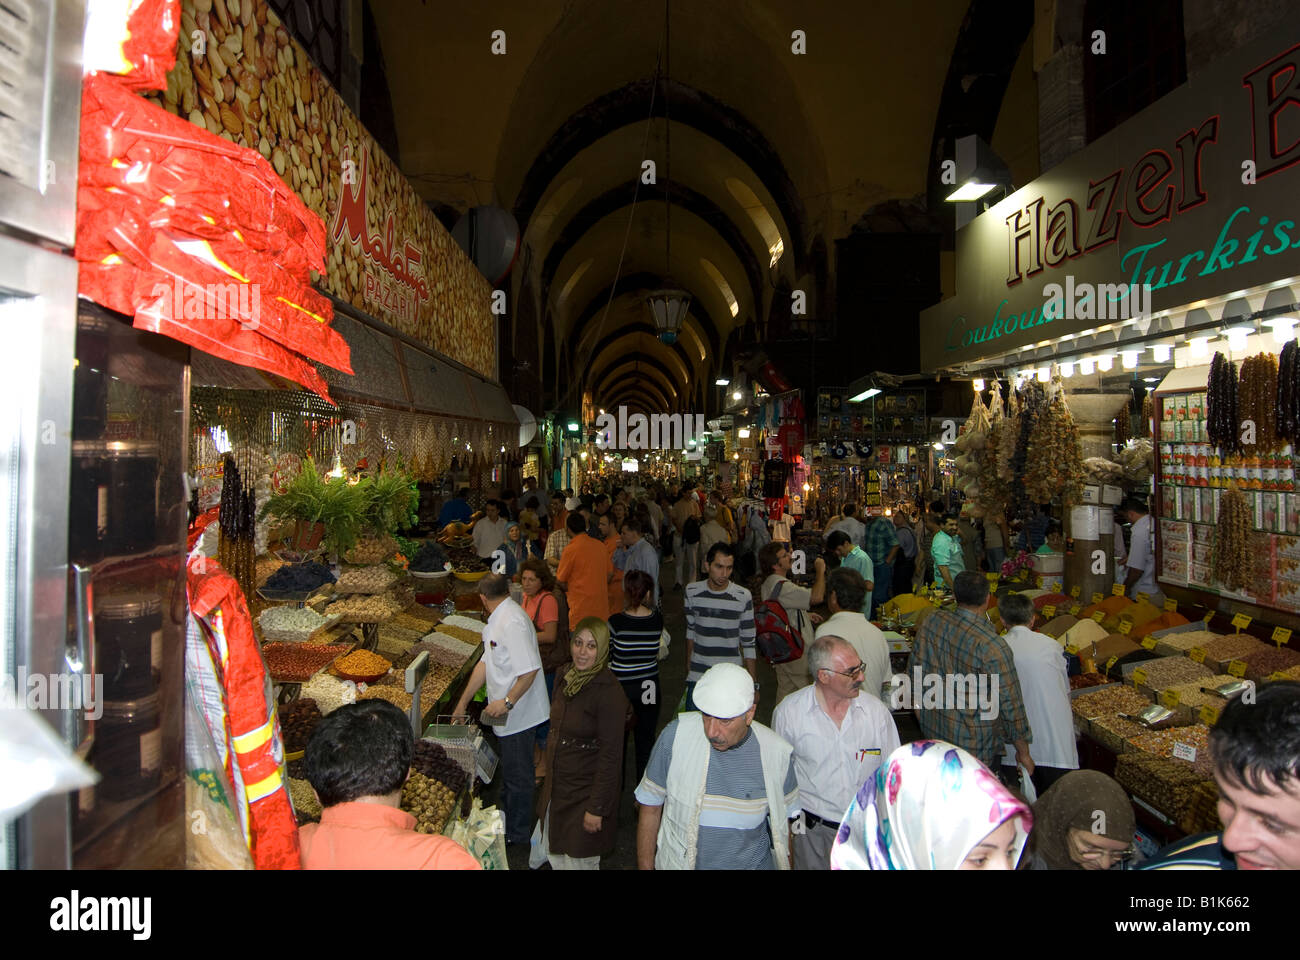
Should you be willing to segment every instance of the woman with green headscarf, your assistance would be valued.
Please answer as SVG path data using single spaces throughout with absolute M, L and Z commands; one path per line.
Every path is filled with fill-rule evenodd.
M 571 661 L 557 669 L 544 767 L 544 780 L 538 806 L 539 821 L 533 835 L 530 867 L 537 869 L 549 861 L 552 869 L 599 869 L 600 856 L 611 851 L 615 843 L 624 740 L 629 706 L 621 685 L 609 669 L 609 627 L 603 619 L 588 616 L 575 625 L 570 643 Z
M 1136 827 L 1134 813 L 1126 791 L 1112 778 L 1096 771 L 1076 770 L 1065 774 L 1040 796 L 1033 809 L 1034 825 L 1029 847 L 1021 862 L 1021 868 L 1056 870 L 1108 870 L 1118 865 L 1128 866 L 1134 855 L 1133 844 Z

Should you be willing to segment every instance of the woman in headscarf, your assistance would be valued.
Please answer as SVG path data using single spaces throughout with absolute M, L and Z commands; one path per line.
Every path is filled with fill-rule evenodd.
M 831 854 L 831 869 L 1014 870 L 1033 824 L 1033 813 L 1025 803 L 1015 797 L 988 769 L 965 750 L 943 741 L 923 740 L 906 744 L 895 750 L 859 790 L 842 821 Z
M 536 556 L 530 542 L 525 536 L 523 530 L 518 522 L 510 521 L 507 526 L 504 541 L 500 548 L 505 553 L 505 568 L 504 573 L 509 577 L 514 578 L 518 573 L 523 563 L 531 556 Z
M 1124 864 L 1134 856 L 1133 842 L 1136 826 L 1133 808 L 1125 790 L 1112 778 L 1096 771 L 1076 770 L 1065 774 L 1040 796 L 1034 806 L 1035 828 L 1022 868 L 1026 869 L 1075 870 L 1109 870 L 1117 864 Z
M 626 723 L 629 705 L 621 685 L 609 669 L 609 628 L 605 621 L 591 616 L 577 623 L 571 642 L 572 661 L 557 671 L 545 761 L 545 778 L 538 805 L 539 822 L 534 832 L 529 866 L 536 870 L 548 861 L 553 869 L 599 869 L 600 856 L 611 851 L 615 843 Z

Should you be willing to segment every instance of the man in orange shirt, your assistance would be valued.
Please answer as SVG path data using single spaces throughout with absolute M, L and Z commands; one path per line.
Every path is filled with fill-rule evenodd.
M 622 545 L 619 526 L 611 513 L 602 514 L 598 519 L 598 526 L 602 542 L 606 549 L 610 563 L 607 573 L 608 581 L 607 590 L 610 616 L 622 612 L 624 605 L 622 578 L 622 571 L 616 568 L 613 563 L 614 552 Z
M 375 698 L 340 707 L 323 719 L 312 733 L 306 749 L 307 776 L 323 808 L 320 824 L 308 824 L 298 829 L 303 869 L 380 869 L 481 870 L 478 860 L 448 837 L 415 833 L 416 817 L 399 809 L 402 790 L 410 771 L 414 740 L 408 717 L 393 704 Z
M 572 535 L 569 544 L 565 547 L 556 576 L 560 586 L 566 591 L 571 629 L 576 629 L 577 624 L 586 617 L 596 617 L 604 621 L 609 615 L 609 572 L 612 568 L 611 555 L 603 543 L 587 534 L 584 518 L 578 513 L 570 513 L 567 528 Z

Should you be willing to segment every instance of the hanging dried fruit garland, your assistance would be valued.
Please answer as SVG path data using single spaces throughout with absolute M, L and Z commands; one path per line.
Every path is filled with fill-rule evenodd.
M 1278 398 L 1279 366 L 1277 357 L 1268 353 L 1262 353 L 1242 361 L 1239 379 L 1237 413 L 1240 420 L 1238 428 L 1243 433 L 1239 440 L 1243 449 L 1250 454 L 1271 453 L 1280 450 Z
M 971 412 L 955 445 L 959 455 L 954 462 L 959 474 L 956 485 L 970 500 L 980 495 L 979 482 L 982 470 L 982 462 L 986 454 L 990 424 L 989 412 L 982 400 L 981 394 L 975 393 Z
M 1059 391 L 1041 410 L 1028 437 L 1024 478 L 1024 490 L 1030 501 L 1036 503 L 1047 503 L 1059 495 L 1066 508 L 1080 502 L 1084 473 L 1077 428 L 1065 400 L 1063 391 Z
M 1232 591 L 1241 590 L 1249 582 L 1252 569 L 1250 542 L 1252 530 L 1252 514 L 1246 499 L 1235 483 L 1230 483 L 1221 499 L 1211 559 L 1212 578 Z
M 1277 431 L 1282 442 L 1300 446 L 1300 347 L 1295 340 L 1290 340 L 1284 346 L 1280 354 L 1276 397 L 1278 422 Z
M 1223 454 L 1239 451 L 1240 437 L 1238 422 L 1238 380 L 1236 366 L 1217 351 L 1212 359 L 1207 386 L 1207 434 L 1209 442 Z
M 981 516 L 997 519 L 1004 518 L 1012 493 L 1011 484 L 1000 477 L 998 469 L 999 452 L 1003 438 L 1009 431 L 1011 422 L 1004 413 L 1000 381 L 994 381 L 990 403 L 990 426 L 987 446 L 984 452 L 979 484 L 980 490 L 978 508 Z

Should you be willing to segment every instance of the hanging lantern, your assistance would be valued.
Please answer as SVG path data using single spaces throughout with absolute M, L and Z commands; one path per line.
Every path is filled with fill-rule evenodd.
M 647 302 L 658 337 L 663 343 L 671 345 L 676 342 L 677 336 L 691 303 L 691 295 L 686 291 L 674 288 L 666 288 L 653 291 L 647 295 Z

